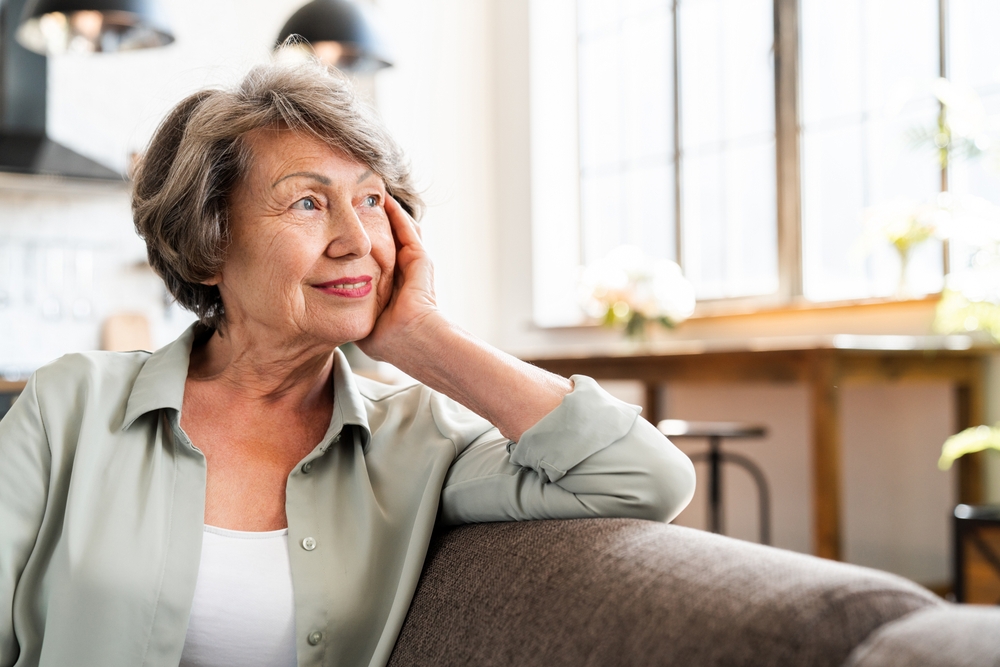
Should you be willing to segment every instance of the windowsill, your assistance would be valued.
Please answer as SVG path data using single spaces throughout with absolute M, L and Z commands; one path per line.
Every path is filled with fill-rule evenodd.
M 645 345 L 650 348 L 678 346 L 738 346 L 750 341 L 832 340 L 840 336 L 898 336 L 923 338 L 939 336 L 934 324 L 939 293 L 909 300 L 883 298 L 817 303 L 800 300 L 790 303 L 764 302 L 760 300 L 701 302 L 693 316 L 672 330 L 654 326 L 649 329 Z M 612 354 L 632 349 L 636 345 L 626 339 L 621 330 L 581 323 L 575 326 L 549 327 L 530 325 L 521 337 L 510 341 L 505 349 L 518 356 L 532 358 L 569 355 Z M 973 344 L 986 343 L 973 335 Z
M 702 308 L 692 317 L 671 330 L 652 326 L 642 341 L 627 340 L 622 331 L 594 324 L 562 327 L 537 327 L 508 351 L 522 358 L 550 358 L 603 356 L 633 356 L 637 354 L 690 354 L 707 351 L 746 350 L 852 349 L 897 350 L 926 349 L 956 350 L 981 349 L 999 349 L 985 337 L 974 334 L 942 335 L 935 330 L 934 321 L 940 294 L 907 300 L 884 298 L 821 303 L 801 302 L 781 305 L 726 304 L 729 308 Z
M 779 302 L 766 298 L 752 298 L 736 300 L 716 300 L 700 302 L 689 321 L 734 317 L 762 317 L 770 315 L 785 315 L 795 313 L 812 313 L 819 312 L 830 313 L 838 311 L 846 313 L 852 311 L 859 312 L 936 307 L 942 295 L 938 293 L 909 299 L 902 299 L 887 297 L 821 302 L 810 301 L 802 297 L 798 297 L 788 302 Z
M 815 302 L 799 297 L 789 302 L 779 302 L 768 297 L 753 297 L 741 299 L 722 299 L 699 302 L 693 315 L 679 326 L 684 327 L 686 323 L 707 322 L 731 318 L 766 318 L 772 316 L 795 316 L 800 314 L 804 317 L 815 314 L 866 314 L 904 310 L 925 310 L 935 308 L 941 297 L 939 293 L 908 299 L 899 299 L 892 297 L 883 297 L 825 302 Z M 581 331 L 602 329 L 602 325 L 592 322 L 582 322 L 578 324 L 551 326 L 533 324 L 531 328 L 541 331 Z

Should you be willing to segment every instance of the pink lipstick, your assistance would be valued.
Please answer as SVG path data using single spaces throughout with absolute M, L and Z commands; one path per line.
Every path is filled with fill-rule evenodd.
M 363 276 L 338 278 L 332 281 L 314 285 L 314 287 L 327 294 L 351 298 L 360 298 L 368 295 L 373 290 L 372 280 L 371 276 Z

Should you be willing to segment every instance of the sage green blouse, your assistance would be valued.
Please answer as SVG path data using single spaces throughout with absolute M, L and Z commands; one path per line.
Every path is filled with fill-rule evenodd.
M 288 476 L 286 504 L 299 666 L 385 665 L 412 600 L 434 524 L 554 518 L 617 516 L 669 521 L 687 504 L 693 494 L 694 474 L 690 461 L 639 415 L 639 409 L 612 398 L 588 377 L 574 376 L 575 388 L 558 407 L 512 444 L 484 419 L 423 385 L 389 386 L 355 376 L 338 350 L 333 375 L 335 402 L 327 434 Z M 181 655 L 198 572 L 203 531 L 206 461 L 178 424 L 194 331 L 190 330 L 154 354 L 93 352 L 68 355 L 38 370 L 0 425 L 0 666 L 104 667 L 177 666 Z

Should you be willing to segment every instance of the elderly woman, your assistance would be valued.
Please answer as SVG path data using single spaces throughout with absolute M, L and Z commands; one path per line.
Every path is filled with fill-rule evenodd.
M 432 268 L 415 222 L 422 208 L 402 153 L 340 76 L 314 65 L 257 67 L 235 90 L 206 90 L 181 101 L 158 129 L 134 177 L 133 211 L 151 263 L 178 302 L 196 313 L 200 321 L 175 341 L 156 352 L 71 354 L 37 371 L 0 427 L 0 666 L 384 665 L 407 613 L 435 525 L 526 519 L 624 516 L 670 521 L 690 499 L 694 482 L 692 464 L 630 406 L 612 398 L 587 377 L 561 378 L 521 362 L 477 340 L 448 321 L 435 306 Z M 418 382 L 391 387 L 353 375 L 338 346 L 354 340 L 371 357 L 392 363 Z

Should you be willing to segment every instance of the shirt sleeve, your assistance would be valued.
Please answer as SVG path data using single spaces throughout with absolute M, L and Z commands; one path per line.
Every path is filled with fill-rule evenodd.
M 0 667 L 8 667 L 17 661 L 20 650 L 15 634 L 14 601 L 20 578 L 37 538 L 46 504 L 51 457 L 36 395 L 34 375 L 0 424 Z
M 639 414 L 641 409 L 615 399 L 589 377 L 573 375 L 574 388 L 552 412 L 523 434 L 519 442 L 511 443 L 492 427 L 468 443 L 455 443 L 460 450 L 447 475 L 442 495 L 441 522 L 448 525 L 491 521 L 604 517 L 627 517 L 670 521 L 689 503 L 694 491 L 694 470 L 691 461 Z

